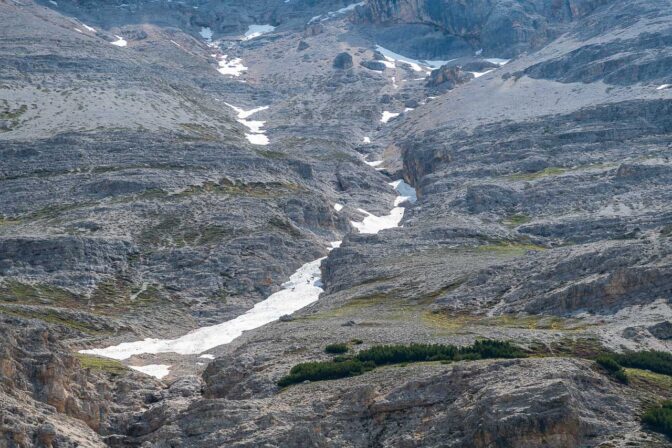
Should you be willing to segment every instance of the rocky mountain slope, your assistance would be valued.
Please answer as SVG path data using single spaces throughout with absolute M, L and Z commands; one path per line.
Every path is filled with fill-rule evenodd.
M 670 446 L 666 438 L 640 422 L 645 408 L 672 395 L 668 376 L 628 368 L 629 384 L 617 382 L 591 360 L 601 352 L 654 349 L 669 352 L 672 290 L 671 190 L 672 108 L 672 4 L 669 0 L 458 1 L 374 0 L 350 5 L 336 1 L 174 2 L 0 1 L 0 377 L 0 447 L 61 446 L 333 446 L 578 447 Z M 388 365 L 354 377 L 279 387 L 276 383 L 300 362 L 330 360 L 324 346 L 344 342 L 351 353 L 385 344 L 433 343 L 467 345 L 479 339 L 509 340 L 533 355 L 523 359 L 486 359 Z M 274 298 L 291 301 L 306 288 L 286 280 L 311 267 L 309 305 L 267 324 L 202 349 L 156 350 L 157 345 L 175 347 L 205 330 L 216 339 Z

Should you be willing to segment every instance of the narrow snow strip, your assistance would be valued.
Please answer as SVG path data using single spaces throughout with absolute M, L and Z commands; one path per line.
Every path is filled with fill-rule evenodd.
M 147 282 L 143 282 L 139 291 L 135 293 L 130 296 L 130 301 L 135 301 L 138 297 L 141 294 L 147 290 L 148 284 Z
M 432 69 L 436 69 L 451 61 L 449 60 L 419 60 L 406 57 L 385 48 L 379 45 L 376 45 L 376 50 L 380 52 L 389 62 L 400 62 L 411 66 L 412 69 L 419 72 L 424 71 L 431 71 Z
M 142 341 L 125 343 L 102 349 L 81 350 L 80 353 L 92 354 L 120 360 L 128 359 L 132 356 L 147 353 L 152 354 L 173 352 L 184 355 L 198 354 L 218 346 L 229 343 L 238 337 L 244 332 L 257 328 L 278 319 L 283 315 L 292 313 L 316 301 L 322 291 L 320 275 L 320 265 L 324 257 L 305 264 L 296 271 L 287 282 L 282 285 L 283 289 L 271 295 L 265 300 L 258 303 L 244 314 L 236 318 L 217 325 L 199 328 L 181 337 L 174 339 L 156 339 L 148 338 Z
M 138 371 L 147 375 L 152 376 L 158 379 L 161 379 L 169 374 L 170 366 L 162 364 L 152 364 L 154 365 L 136 366 L 128 366 L 132 369 Z
M 211 354 L 202 354 L 204 355 L 200 355 L 199 358 L 207 359 L 211 360 L 214 360 L 215 358 L 215 356 Z
M 664 84 L 657 87 L 656 91 L 657 90 L 663 90 L 672 88 L 672 84 Z
M 87 25 L 82 23 L 82 26 L 87 30 L 91 32 L 96 32 L 96 29 Z
M 212 42 L 213 33 L 210 27 L 201 27 L 201 29 L 199 33 L 202 38 L 208 42 Z
M 249 25 L 247 31 L 244 36 L 243 40 L 250 40 L 258 37 L 262 35 L 273 31 L 276 27 L 269 25 Z
M 83 33 L 80 29 L 76 28 L 74 28 L 74 30 L 80 33 Z
M 394 118 L 400 115 L 400 113 L 395 113 L 387 111 L 383 111 L 382 116 L 380 121 L 383 123 L 386 123 L 393 118 Z
M 221 74 L 226 75 L 237 77 L 241 75 L 244 72 L 248 70 L 248 68 L 242 64 L 242 59 L 238 58 L 233 58 L 229 60 L 227 55 L 219 56 L 218 63 L 219 66 L 218 70 Z
M 321 21 L 325 21 L 338 16 L 346 13 L 353 10 L 358 6 L 364 6 L 366 2 L 362 1 L 363 2 L 353 3 L 348 5 L 336 11 L 330 11 L 324 15 L 320 15 L 312 17 L 308 22 L 308 24 L 314 23 L 319 20 Z
M 510 59 L 494 58 L 485 58 L 485 61 L 501 66 L 502 66 L 510 62 Z
M 116 35 L 114 36 L 118 39 L 115 41 L 111 42 L 111 44 L 120 47 L 126 47 L 127 45 L 127 41 L 120 36 Z
M 343 209 L 343 205 L 342 205 L 338 203 L 337 203 L 335 204 L 334 205 L 334 209 L 338 212 L 342 210 Z
M 478 78 L 494 71 L 494 69 L 493 69 L 482 72 L 468 72 L 473 74 L 475 78 Z
M 372 167 L 377 167 L 383 163 L 383 160 L 378 160 L 376 161 L 365 161 L 363 162 Z

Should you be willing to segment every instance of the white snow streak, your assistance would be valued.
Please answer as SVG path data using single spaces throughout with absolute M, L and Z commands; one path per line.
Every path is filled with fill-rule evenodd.
M 388 68 L 394 68 L 394 62 L 398 62 L 410 65 L 413 70 L 419 72 L 427 72 L 436 69 L 451 61 L 449 60 L 418 60 L 406 57 L 385 48 L 379 45 L 376 45 L 376 50 L 382 54 L 386 59 L 386 61 L 382 61 Z M 391 66 L 385 62 L 392 63 Z
M 664 90 L 672 88 L 672 84 L 664 84 L 660 86 L 655 90 Z
M 120 47 L 126 47 L 127 45 L 127 41 L 120 36 L 116 35 L 114 36 L 118 39 L 115 41 L 111 42 L 111 44 Z
M 337 203 L 333 205 L 335 206 L 334 207 L 335 211 L 339 212 L 340 211 L 343 209 L 343 205 L 338 203 Z
M 215 358 L 215 356 L 211 354 L 202 354 L 204 355 L 200 355 L 199 358 L 207 359 L 211 360 L 214 360 Z
M 322 291 L 320 275 L 320 265 L 324 257 L 305 264 L 294 273 L 287 282 L 282 285 L 283 289 L 271 295 L 265 300 L 258 303 L 244 314 L 236 318 L 220 324 L 197 329 L 181 337 L 174 339 L 158 339 L 148 338 L 142 341 L 124 343 L 102 349 L 81 350 L 80 353 L 103 356 L 114 359 L 123 360 L 139 354 L 176 353 L 184 355 L 198 354 L 218 346 L 229 343 L 238 337 L 244 332 L 257 328 L 278 319 L 283 315 L 292 313 L 316 301 Z
M 276 27 L 269 25 L 249 25 L 247 31 L 244 36 L 243 40 L 249 40 L 253 39 L 262 35 L 273 31 Z
M 82 23 L 82 26 L 87 30 L 91 32 L 96 32 L 96 29 L 87 25 Z
M 394 118 L 400 115 L 400 113 L 395 113 L 387 111 L 383 111 L 382 116 L 380 121 L 383 123 L 386 123 L 393 118 Z
M 362 2 L 354 3 L 349 5 L 336 11 L 330 11 L 324 15 L 320 15 L 312 17 L 308 22 L 308 25 L 317 21 L 325 21 L 343 14 L 355 9 L 358 6 L 364 6 L 366 2 Z
M 246 133 L 245 135 L 249 142 L 256 145 L 268 145 L 270 142 L 268 138 L 265 134 L 265 131 L 261 129 L 264 125 L 266 121 L 254 120 L 247 120 L 247 118 L 256 113 L 265 110 L 269 108 L 269 106 L 262 106 L 248 110 L 241 109 L 228 103 L 223 103 L 230 107 L 237 113 L 238 117 L 237 121 L 247 127 L 250 131 L 250 133 Z

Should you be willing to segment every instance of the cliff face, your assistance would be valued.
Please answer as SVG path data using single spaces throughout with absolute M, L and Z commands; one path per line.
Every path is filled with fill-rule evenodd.
M 566 29 L 566 24 L 586 16 L 599 6 L 610 3 L 610 0 L 477 0 L 473 1 L 453 0 L 373 0 L 367 3 L 360 16 L 376 24 L 419 24 L 435 26 L 445 34 L 463 40 L 475 50 L 484 49 L 485 53 L 505 57 L 512 57 L 524 51 L 537 49 L 556 37 Z

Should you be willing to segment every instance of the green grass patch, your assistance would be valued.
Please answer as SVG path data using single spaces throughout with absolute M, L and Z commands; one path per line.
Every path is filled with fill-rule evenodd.
M 483 340 L 466 347 L 458 347 L 453 345 L 433 344 L 388 345 L 376 346 L 361 351 L 351 358 L 343 357 L 338 357 L 330 361 L 301 363 L 293 367 L 287 375 L 280 379 L 278 385 L 282 387 L 307 381 L 315 381 L 337 379 L 359 375 L 380 366 L 396 364 L 401 364 L 436 361 L 453 361 L 504 358 L 520 358 L 528 356 L 524 351 L 508 342 L 491 340 Z
M 116 360 L 78 353 L 79 354 L 74 354 L 79 361 L 82 368 L 105 372 L 117 375 L 125 372 L 129 369 L 117 360 Z
M 510 227 L 516 227 L 527 223 L 531 221 L 530 217 L 524 214 L 514 214 L 505 218 L 502 223 Z
M 528 251 L 535 251 L 546 250 L 545 247 L 529 243 L 509 242 L 499 242 L 499 243 L 477 246 L 477 250 L 483 252 L 487 252 L 504 255 L 515 256 L 523 255 Z
M 56 310 L 48 309 L 35 310 L 8 308 L 10 307 L 0 306 L 0 313 L 4 313 L 12 316 L 30 319 L 35 319 L 43 321 L 47 323 L 64 326 L 71 329 L 90 335 L 99 335 L 105 333 L 84 322 L 74 320 L 64 316 Z
M 8 109 L 0 111 L 0 119 L 7 120 L 15 120 L 22 116 L 28 109 L 28 106 L 24 104 L 17 108 L 12 110 Z
M 529 173 L 518 173 L 508 176 L 509 179 L 514 180 L 521 180 L 530 181 L 535 180 L 546 177 L 553 176 L 557 176 L 565 173 L 571 170 L 570 169 L 561 167 L 548 167 L 543 170 L 535 172 Z

